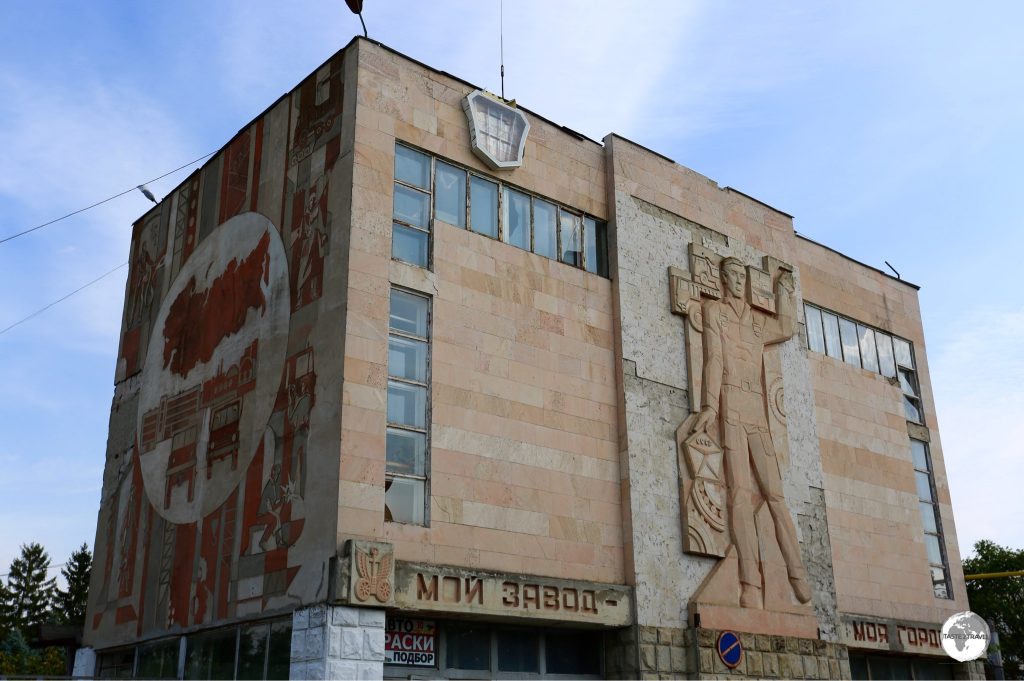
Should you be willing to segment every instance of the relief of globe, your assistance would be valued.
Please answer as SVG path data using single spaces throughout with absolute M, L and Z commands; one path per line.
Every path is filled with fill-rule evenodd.
M 963 662 L 974 660 L 986 654 L 990 637 L 990 630 L 985 620 L 975 613 L 968 611 L 964 611 L 953 615 L 946 620 L 941 629 L 941 643 L 943 648 L 948 655 L 958 661 Z

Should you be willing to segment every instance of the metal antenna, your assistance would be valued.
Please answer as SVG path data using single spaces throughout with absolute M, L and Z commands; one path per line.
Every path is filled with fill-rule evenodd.
M 901 279 L 900 273 L 899 273 L 887 260 L 883 262 L 896 274 L 897 279 Z
M 501 63 L 500 67 L 501 85 L 501 96 L 503 100 L 505 99 L 504 82 L 504 69 L 503 46 L 503 0 L 500 0 L 499 38 L 500 46 L 500 59 Z

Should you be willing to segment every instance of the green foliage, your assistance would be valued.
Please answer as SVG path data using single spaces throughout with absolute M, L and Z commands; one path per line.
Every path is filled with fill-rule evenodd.
M 1007 577 L 967 581 L 967 590 L 971 610 L 993 623 L 999 637 L 1006 678 L 1021 678 L 1024 673 L 1024 577 Z M 963 565 L 965 575 L 1024 570 L 1024 549 L 1016 550 L 1001 546 L 987 540 L 981 540 L 974 544 L 974 555 L 964 560 Z
M 49 647 L 41 649 L 31 649 L 21 631 L 17 628 L 13 628 L 0 638 L 0 676 L 21 675 L 32 675 L 52 677 L 67 674 L 65 650 L 55 647 Z
M 66 653 L 62 648 L 52 647 L 32 649 L 26 637 L 32 636 L 37 625 L 44 623 L 84 624 L 91 559 L 91 555 L 86 544 L 74 552 L 62 572 L 67 583 L 67 589 L 58 591 L 55 578 L 47 578 L 50 557 L 38 542 L 21 546 L 21 555 L 13 561 L 9 569 L 6 584 L 0 579 L 0 677 L 11 675 L 24 675 L 46 677 L 66 675 Z
M 73 625 L 84 625 L 85 619 L 92 560 L 92 556 L 87 544 L 83 544 L 79 549 L 74 552 L 61 572 L 67 585 L 66 589 L 58 589 L 54 605 L 54 616 L 59 623 Z
M 56 583 L 54 578 L 47 579 L 47 570 L 50 563 L 49 556 L 40 543 L 29 543 L 21 546 L 21 555 L 12 562 L 9 571 L 7 588 L 10 600 L 9 611 L 12 625 L 21 629 L 23 633 L 28 633 L 28 629 L 49 620 L 56 589 Z
M 13 596 L 7 588 L 3 580 L 0 580 L 0 643 L 6 636 L 6 635 L 14 626 Z

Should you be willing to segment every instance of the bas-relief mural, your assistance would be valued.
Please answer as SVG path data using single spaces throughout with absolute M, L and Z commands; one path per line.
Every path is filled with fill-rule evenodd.
M 676 435 L 680 477 L 680 498 L 685 552 L 721 558 L 692 599 L 696 603 L 810 615 L 811 590 L 801 556 L 794 523 L 784 499 L 782 474 L 789 464 L 780 360 L 772 347 L 791 338 L 797 329 L 792 268 L 771 258 L 764 258 L 763 269 L 750 266 L 735 257 L 724 258 L 691 242 L 689 272 L 674 267 L 669 269 L 672 311 L 685 317 L 691 415 L 679 425 Z
M 103 493 L 98 528 L 87 641 L 97 646 L 187 627 L 293 607 L 326 595 L 325 561 L 333 552 L 334 530 L 310 537 L 305 481 L 312 475 L 329 473 L 324 462 L 309 460 L 310 429 L 336 427 L 336 423 L 313 422 L 317 376 L 311 330 L 321 305 L 324 260 L 329 251 L 331 220 L 328 202 L 329 174 L 339 153 L 342 104 L 341 59 L 337 57 L 293 92 L 290 139 L 279 161 L 263 167 L 279 174 L 285 189 L 284 205 L 263 209 L 284 219 L 274 221 L 257 212 L 263 147 L 263 118 L 239 134 L 223 152 L 223 161 L 195 173 L 135 228 Z M 206 204 L 210 168 L 219 168 L 216 200 L 212 204 L 218 226 L 203 237 L 196 231 Z

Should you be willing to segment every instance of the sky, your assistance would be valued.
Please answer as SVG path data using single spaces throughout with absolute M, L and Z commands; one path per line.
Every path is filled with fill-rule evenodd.
M 796 231 L 881 270 L 888 262 L 918 286 L 937 413 L 962 555 L 980 538 L 1024 549 L 1024 302 L 1016 258 L 1024 249 L 1019 197 L 1024 145 L 1024 41 L 1020 40 L 1024 3 L 895 2 L 746 2 L 726 0 L 673 0 L 632 3 L 585 0 L 511 0 L 504 5 L 505 94 L 533 112 L 599 140 L 613 131 L 794 216 Z M 0 3 L 0 239 L 112 196 L 213 151 L 362 30 L 341 0 L 142 3 L 37 1 Z M 126 272 L 125 267 L 0 337 L 0 575 L 26 542 L 42 542 L 55 564 L 63 563 L 77 546 L 94 541 Z M 151 204 L 136 191 L 0 246 L 0 330 L 128 260 L 131 225 Z M 369 36 L 419 61 L 499 93 L 499 1 L 364 0 Z M 161 199 L 186 176 L 191 167 L 148 186 Z

